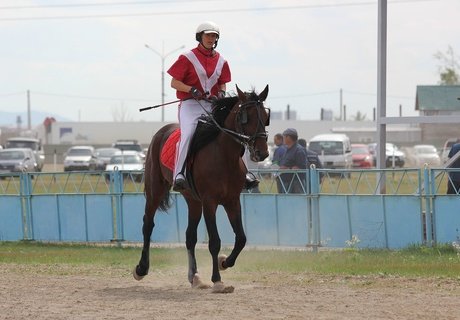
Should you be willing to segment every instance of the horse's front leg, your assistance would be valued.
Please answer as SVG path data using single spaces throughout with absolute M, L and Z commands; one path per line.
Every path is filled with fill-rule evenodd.
M 202 282 L 198 273 L 198 272 L 195 254 L 195 249 L 197 241 L 197 231 L 198 225 L 201 219 L 202 211 L 202 207 L 200 202 L 195 201 L 187 199 L 188 209 L 189 210 L 188 217 L 188 225 L 186 231 L 186 245 L 188 257 L 188 279 L 191 284 L 193 288 L 205 289 L 210 287 L 209 285 Z
M 220 259 L 220 263 L 219 267 L 222 269 L 225 269 L 229 267 L 233 267 L 238 256 L 243 249 L 246 243 L 246 236 L 243 227 L 241 212 L 241 206 L 239 198 L 229 204 L 224 205 L 228 217 L 232 227 L 235 234 L 235 242 L 234 247 L 231 253 L 228 257 L 224 257 Z
M 221 247 L 221 240 L 219 236 L 216 221 L 216 216 L 217 204 L 204 204 L 203 208 L 203 212 L 209 237 L 208 247 L 212 257 L 212 275 L 211 279 L 214 284 L 212 290 L 216 293 L 230 293 L 234 291 L 234 287 L 230 286 L 224 286 L 223 282 L 221 281 L 221 277 L 219 269 L 219 259 L 218 255 L 220 251 Z

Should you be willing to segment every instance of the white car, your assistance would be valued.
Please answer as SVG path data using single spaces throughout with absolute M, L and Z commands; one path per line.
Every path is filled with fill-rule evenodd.
M 87 171 L 85 170 L 91 171 L 96 169 L 96 162 L 97 160 L 94 147 L 90 146 L 73 146 L 66 152 L 64 160 L 64 171 L 75 171 L 73 170 Z
M 424 164 L 428 164 L 430 166 L 440 166 L 441 164 L 441 159 L 438 153 L 436 148 L 432 145 L 415 145 L 413 148 L 413 158 L 414 164 L 417 168 L 418 167 L 424 166 Z
M 142 181 L 143 172 L 144 168 L 144 162 L 139 152 L 133 151 L 119 151 L 110 158 L 110 162 L 106 166 L 106 171 L 123 170 L 121 171 L 139 171 L 139 173 L 131 172 L 131 176 L 135 179 L 134 180 L 139 182 Z M 130 175 L 130 173 L 123 174 L 124 178 Z M 110 179 L 110 175 L 105 175 L 108 180 Z

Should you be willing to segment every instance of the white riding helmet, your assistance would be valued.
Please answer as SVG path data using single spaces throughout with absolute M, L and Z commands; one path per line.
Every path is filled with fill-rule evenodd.
M 213 47 L 214 48 L 218 47 L 217 46 L 218 40 L 220 36 L 220 32 L 219 28 L 216 23 L 209 21 L 207 21 L 202 23 L 197 27 L 196 32 L 196 41 L 202 43 L 202 36 L 203 34 L 214 33 L 218 36 Z

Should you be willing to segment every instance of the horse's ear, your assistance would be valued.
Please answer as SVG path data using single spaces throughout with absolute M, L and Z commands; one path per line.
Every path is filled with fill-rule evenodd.
M 269 88 L 268 83 L 265 88 L 259 95 L 259 100 L 261 101 L 265 101 L 268 95 Z
M 242 92 L 236 84 L 236 87 L 239 99 L 243 102 L 246 101 L 246 96 L 243 91 Z

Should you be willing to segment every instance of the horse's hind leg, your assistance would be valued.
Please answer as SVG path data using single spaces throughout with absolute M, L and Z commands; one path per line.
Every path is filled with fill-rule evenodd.
M 145 211 L 143 219 L 143 225 L 142 229 L 143 235 L 143 247 L 142 251 L 141 258 L 138 265 L 137 265 L 133 274 L 136 280 L 141 280 L 144 276 L 148 274 L 149 266 L 149 258 L 150 240 L 151 236 L 154 226 L 154 218 L 157 206 L 155 207 L 152 202 L 152 200 L 147 200 L 146 202 Z
M 154 226 L 154 217 L 157 210 L 161 201 L 165 196 L 169 196 L 168 190 L 168 186 L 164 184 L 160 181 L 155 181 L 156 188 L 154 188 L 155 192 L 155 198 L 152 193 L 150 189 L 146 188 L 146 200 L 145 211 L 143 219 L 143 225 L 142 229 L 143 235 L 143 247 L 140 261 L 139 262 L 134 271 L 133 275 L 136 280 L 141 280 L 144 276 L 148 274 L 149 266 L 149 257 L 150 241 L 152 233 Z
M 188 256 L 188 279 L 191 284 L 193 288 L 201 288 L 199 289 L 209 288 L 210 286 L 202 282 L 198 274 L 198 272 L 195 254 L 195 249 L 197 241 L 197 231 L 198 225 L 201 219 L 202 211 L 202 207 L 200 202 L 193 200 L 187 199 L 188 209 L 188 225 L 186 231 L 186 245 Z

